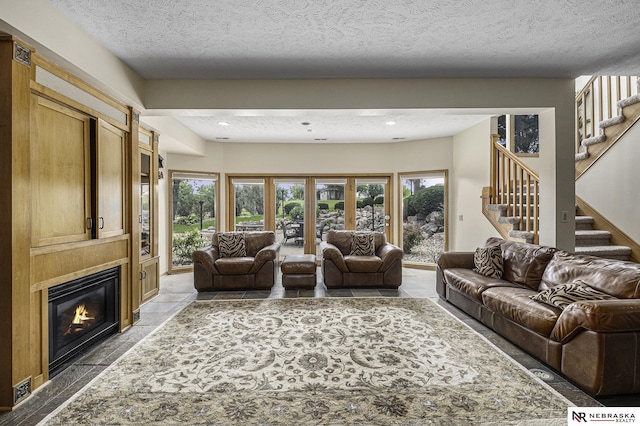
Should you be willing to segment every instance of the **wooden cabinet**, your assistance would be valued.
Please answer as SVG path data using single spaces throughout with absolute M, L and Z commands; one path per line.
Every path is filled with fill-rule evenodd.
M 125 234 L 126 202 L 125 184 L 126 176 L 126 147 L 127 134 L 122 130 L 102 120 L 98 120 L 68 107 L 34 94 L 31 101 L 33 110 L 31 126 L 31 149 L 32 247 L 36 247 L 81 241 L 93 238 L 106 238 Z
M 141 301 L 146 301 L 157 295 L 159 290 L 159 265 L 158 258 L 153 258 L 153 259 L 140 263 L 140 271 Z
M 133 218 L 137 224 L 136 229 L 138 245 L 137 249 L 138 253 L 140 276 L 140 303 L 144 303 L 159 293 L 158 226 L 158 209 L 157 194 L 158 172 L 158 134 L 139 127 L 137 156 L 138 161 L 137 190 L 135 205 L 137 206 L 137 218 Z
M 35 247 L 87 240 L 91 239 L 92 217 L 91 199 L 91 132 L 92 120 L 89 116 L 39 96 L 32 94 L 31 99 L 31 163 L 31 246 Z
M 95 224 L 97 238 L 105 238 L 125 234 L 125 174 L 125 153 L 126 133 L 102 120 L 98 120 L 98 132 L 96 144 L 96 183 L 97 187 L 96 191 Z

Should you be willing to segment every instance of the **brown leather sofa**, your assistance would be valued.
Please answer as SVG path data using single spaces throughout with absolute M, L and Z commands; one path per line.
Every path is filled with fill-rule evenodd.
M 323 258 L 322 267 L 324 282 L 327 288 L 356 287 L 373 287 L 398 288 L 402 282 L 402 263 L 403 251 L 398 247 L 386 241 L 385 233 L 373 232 L 374 236 L 375 254 L 370 256 L 350 255 L 355 231 L 331 230 L 326 235 L 326 240 L 320 243 Z
M 270 289 L 276 281 L 278 270 L 277 263 L 281 244 L 275 241 L 275 233 L 271 231 L 253 231 L 251 232 L 243 232 L 246 250 L 246 256 L 240 257 L 221 257 L 217 232 L 212 237 L 212 245 L 204 249 L 196 250 L 193 254 L 194 286 L 198 292 L 229 289 Z
M 640 264 L 574 254 L 548 247 L 490 238 L 483 246 L 497 245 L 501 246 L 504 272 L 500 279 L 486 277 L 474 271 L 474 252 L 446 252 L 436 257 L 437 269 L 436 287 L 440 297 L 455 305 L 562 374 L 590 394 L 600 396 L 640 392 L 640 288 Z M 613 296 L 611 300 L 580 300 L 569 304 L 563 310 L 531 299 L 531 295 L 580 280 L 595 290 Z

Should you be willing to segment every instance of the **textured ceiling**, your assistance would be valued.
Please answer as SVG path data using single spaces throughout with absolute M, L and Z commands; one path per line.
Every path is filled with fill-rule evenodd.
M 582 74 L 614 74 L 631 66 L 637 74 L 640 62 L 640 9 L 637 0 L 462 0 L 450 1 L 372 0 L 185 0 L 50 0 L 60 10 L 146 78 L 273 78 L 460 77 L 508 76 L 576 77 Z
M 147 79 L 345 78 L 490 77 L 575 77 L 588 74 L 633 75 L 640 73 L 640 8 L 637 0 L 468 0 L 444 1 L 421 0 L 242 0 L 49 0 L 80 27 Z M 281 131 L 288 121 L 271 122 L 256 117 L 240 120 L 235 127 L 235 140 L 260 141 L 250 135 Z M 215 125 L 217 117 L 180 117 L 182 122 L 208 140 L 226 136 Z M 457 120 L 449 116 L 435 131 L 420 133 L 424 137 L 433 137 L 446 128 L 455 133 L 477 122 L 477 118 L 460 116 Z M 335 120 L 333 139 L 346 138 L 348 125 Z M 297 117 L 291 117 L 291 135 L 300 130 Z M 354 131 L 369 125 L 354 121 Z M 309 121 L 321 122 L 318 118 L 309 117 Z M 317 125 L 314 135 L 322 133 Z

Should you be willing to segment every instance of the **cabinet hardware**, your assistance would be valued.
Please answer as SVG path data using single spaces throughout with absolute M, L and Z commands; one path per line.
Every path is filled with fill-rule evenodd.
M 104 229 L 104 223 L 105 225 L 104 219 L 103 217 L 99 217 L 100 223 L 99 229 Z
M 87 229 L 92 229 L 93 227 L 93 220 L 90 216 L 88 219 L 87 217 Z

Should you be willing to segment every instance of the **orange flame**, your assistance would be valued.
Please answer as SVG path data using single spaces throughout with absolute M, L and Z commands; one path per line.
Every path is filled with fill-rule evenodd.
M 77 307 L 75 311 L 75 315 L 72 324 L 82 324 L 84 321 L 89 320 L 96 319 L 93 317 L 89 317 L 89 313 L 86 309 L 84 304 L 82 304 Z

